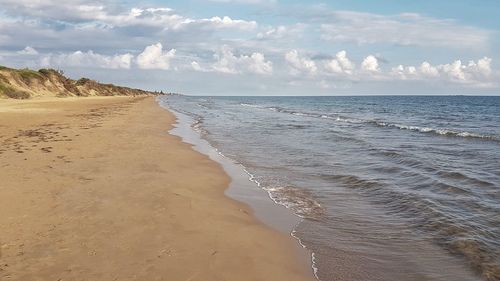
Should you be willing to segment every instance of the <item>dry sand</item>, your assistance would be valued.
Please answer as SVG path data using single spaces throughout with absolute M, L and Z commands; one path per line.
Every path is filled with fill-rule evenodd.
M 174 116 L 157 105 L 153 98 L 114 97 L 110 98 L 83 98 L 47 99 L 24 101 L 0 100 L 0 280 L 143 280 L 147 281 L 156 280 L 313 280 L 312 275 L 297 257 L 293 239 L 266 227 L 253 217 L 248 207 L 224 196 L 229 179 L 220 166 L 167 132 L 175 120 Z

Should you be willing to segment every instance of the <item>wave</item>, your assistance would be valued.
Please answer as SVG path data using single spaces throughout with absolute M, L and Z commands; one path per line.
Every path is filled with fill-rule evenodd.
M 248 174 L 249 180 L 255 183 L 260 188 L 266 191 L 271 199 L 277 204 L 292 210 L 295 214 L 301 218 L 317 219 L 323 215 L 325 211 L 319 202 L 313 199 L 313 195 L 306 190 L 290 186 L 285 186 L 269 184 L 263 184 L 257 179 L 255 175 L 248 171 L 246 167 L 242 169 Z
M 384 206 L 387 212 L 409 220 L 412 226 L 432 234 L 431 237 L 439 244 L 451 252 L 465 257 L 474 269 L 483 275 L 486 280 L 497 280 L 500 269 L 500 264 L 498 260 L 498 253 L 495 249 L 498 244 L 495 239 L 497 235 L 492 228 L 480 227 L 476 221 L 467 221 L 465 216 L 459 212 L 448 212 L 449 205 L 442 205 L 449 199 L 429 198 L 416 192 L 395 190 L 381 182 L 364 179 L 352 174 L 339 174 L 337 175 L 323 175 L 324 179 L 348 188 L 355 189 L 376 204 Z M 462 199 L 461 203 L 469 206 L 481 202 L 480 198 L 475 198 L 468 190 L 441 182 L 434 182 L 433 186 L 453 196 L 467 194 L 466 199 Z M 454 177 L 465 178 L 465 175 L 450 174 Z
M 422 133 L 434 134 L 442 136 L 455 137 L 479 139 L 494 141 L 500 141 L 500 137 L 493 135 L 482 134 L 464 131 L 442 128 L 425 127 L 393 123 L 376 120 L 369 120 L 343 116 L 339 114 L 322 114 L 307 112 L 297 111 L 275 106 L 267 107 L 251 104 L 241 103 L 240 105 L 254 108 L 267 109 L 276 112 L 290 114 L 296 116 L 327 119 L 339 122 L 354 124 L 364 124 L 373 125 L 379 127 L 392 128 Z
M 407 125 L 393 123 L 389 123 L 376 121 L 368 121 L 378 126 L 383 127 L 396 128 L 402 130 L 415 131 L 423 133 L 433 133 L 439 135 L 456 137 L 471 138 L 487 139 L 489 140 L 500 141 L 498 137 L 490 135 L 486 135 L 475 133 L 464 131 L 460 131 L 448 129 L 444 129 L 427 127 L 423 127 Z
M 256 108 L 260 108 L 260 106 L 253 104 L 244 103 L 240 103 L 241 106 Z

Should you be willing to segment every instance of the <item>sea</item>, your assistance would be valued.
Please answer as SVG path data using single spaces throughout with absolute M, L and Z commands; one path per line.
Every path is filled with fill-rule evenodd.
M 159 97 L 159 102 L 178 114 L 189 116 L 192 128 L 216 150 L 244 168 L 253 187 L 265 190 L 273 202 L 284 206 L 300 220 L 290 232 L 311 253 L 313 274 L 321 281 L 340 280 L 500 280 L 500 97 L 470 96 L 351 96 L 305 97 L 224 97 L 171 95 Z

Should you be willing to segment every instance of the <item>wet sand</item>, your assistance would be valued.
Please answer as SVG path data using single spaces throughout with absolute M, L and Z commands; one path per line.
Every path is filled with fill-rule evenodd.
M 231 181 L 219 165 L 167 132 L 176 120 L 171 113 L 159 107 L 153 98 L 103 97 L 99 98 L 56 98 L 24 101 L 0 100 L 0 280 L 313 280 L 312 274 L 297 255 L 296 242 L 291 237 L 265 226 L 254 217 L 250 208 L 225 196 L 224 191 Z

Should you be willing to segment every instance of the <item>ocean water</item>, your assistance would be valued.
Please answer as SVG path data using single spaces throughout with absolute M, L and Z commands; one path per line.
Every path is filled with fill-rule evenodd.
M 312 254 L 315 275 L 322 280 L 500 280 L 500 97 L 430 96 L 324 97 L 216 97 L 164 96 L 159 99 L 175 111 L 189 115 L 196 121 L 193 125 L 211 145 L 236 162 L 241 163 L 259 185 L 268 192 L 274 201 L 287 207 L 303 219 L 292 232 Z

